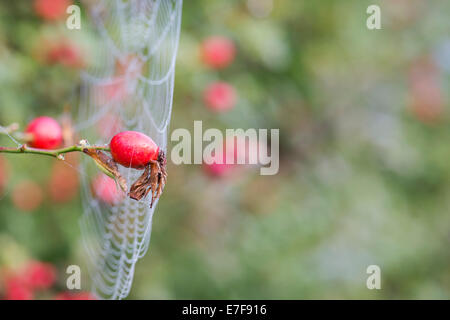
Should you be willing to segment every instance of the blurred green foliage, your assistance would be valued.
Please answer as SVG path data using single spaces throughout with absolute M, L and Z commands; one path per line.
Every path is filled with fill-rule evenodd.
M 450 160 L 448 113 L 450 72 L 449 1 L 316 0 L 275 0 L 271 11 L 262 17 L 244 0 L 185 0 L 177 65 L 172 128 L 193 128 L 193 120 L 203 120 L 205 127 L 230 128 L 280 128 L 280 173 L 275 176 L 258 176 L 258 170 L 249 170 L 236 179 L 209 178 L 198 165 L 175 166 L 169 163 L 169 181 L 155 214 L 149 254 L 138 263 L 130 298 L 143 299 L 311 299 L 361 298 L 374 299 L 407 298 L 450 298 L 450 253 L 448 249 L 450 230 Z M 78 83 L 78 70 L 58 65 L 49 66 L 36 58 L 35 51 L 46 34 L 59 33 L 93 45 L 89 35 L 65 30 L 64 25 L 45 23 L 35 15 L 29 1 L 0 1 L 0 124 L 19 123 L 23 125 L 37 115 L 60 115 Z M 25 178 L 37 181 L 45 192 L 53 161 L 35 156 L 7 156 L 10 170 L 8 183 L 0 201 L 0 264 L 13 264 L 26 257 L 52 262 L 60 267 L 62 283 L 66 265 L 84 263 L 78 224 L 82 209 L 79 197 L 66 204 L 55 204 L 47 196 L 39 208 L 31 212 L 20 212 L 10 199 L 14 186 Z M 197 49 L 204 38 L 212 35 L 225 35 L 235 42 L 238 54 L 232 65 L 224 70 L 214 71 L 202 66 Z M 226 81 L 237 89 L 239 97 L 236 107 L 226 114 L 212 113 L 203 106 L 202 94 L 205 87 L 214 80 Z M 427 95 L 428 90 L 413 92 L 411 69 L 424 59 L 435 65 L 435 71 L 416 76 L 441 95 L 439 107 Z M 366 7 L 378 3 L 382 11 L 382 30 L 366 29 Z M 366 268 L 372 264 L 380 265 L 382 273 L 382 290 L 368 290 Z M 11 145 L 11 140 L 2 137 L 0 145 Z M 439 108 L 429 118 L 426 108 Z M 410 106 L 421 102 L 417 110 Z

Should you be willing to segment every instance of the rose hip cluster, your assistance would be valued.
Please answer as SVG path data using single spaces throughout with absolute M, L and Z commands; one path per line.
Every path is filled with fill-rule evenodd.
M 118 165 L 144 171 L 140 177 L 130 188 L 128 196 L 135 200 L 141 200 L 151 193 L 151 207 L 154 201 L 160 197 L 167 179 L 165 154 L 151 138 L 140 132 L 130 131 L 121 132 L 113 136 L 109 145 L 101 148 L 89 146 L 85 140 L 80 141 L 80 145 L 69 147 L 65 140 L 73 140 L 73 138 L 66 138 L 68 129 L 63 127 L 53 118 L 42 116 L 31 121 L 26 128 L 22 138 L 26 144 L 16 150 L 5 148 L 0 149 L 4 152 L 44 154 L 55 156 L 59 159 L 64 160 L 63 154 L 74 151 L 79 151 L 89 155 L 106 175 L 100 175 L 93 179 L 92 186 L 94 195 L 106 204 L 112 205 L 122 200 L 124 194 L 128 189 L 126 182 L 119 172 Z M 64 145 L 65 149 L 56 149 Z M 115 186 L 119 184 L 120 190 Z M 50 153 L 45 151 L 50 149 Z
M 7 300 L 32 300 L 39 296 L 45 299 L 51 298 L 55 300 L 95 300 L 94 296 L 87 292 L 62 292 L 56 295 L 53 293 L 56 289 L 57 281 L 57 273 L 56 269 L 52 264 L 38 261 L 30 261 L 17 270 L 12 271 L 8 269 L 1 270 L 0 274 L 3 285 L 3 288 L 1 298 Z
M 33 6 L 34 12 L 43 22 L 47 24 L 49 32 L 43 33 L 41 39 L 33 48 L 33 53 L 38 61 L 50 65 L 61 65 L 68 68 L 77 69 L 85 67 L 88 63 L 89 54 L 84 51 L 80 42 L 73 39 L 61 32 L 61 24 L 63 24 L 68 17 L 67 8 L 73 4 L 73 0 L 33 0 Z
M 234 60 L 236 53 L 235 44 L 229 39 L 222 36 L 212 36 L 204 40 L 201 45 L 200 50 L 201 59 L 204 65 L 213 70 L 222 70 L 229 66 Z M 219 81 L 209 84 L 205 89 L 203 95 L 203 99 L 206 106 L 211 110 L 217 112 L 223 112 L 231 110 L 235 106 L 237 98 L 236 92 L 233 86 L 223 81 Z
M 200 54 L 202 63 L 211 70 L 219 71 L 229 67 L 234 60 L 236 55 L 236 50 L 235 45 L 231 39 L 223 36 L 212 36 L 205 39 L 200 46 Z M 216 81 L 207 85 L 203 93 L 203 101 L 207 108 L 215 112 L 221 113 L 229 111 L 235 107 L 237 100 L 237 94 L 235 88 L 230 84 L 224 81 Z M 209 164 L 204 163 L 206 173 L 215 177 L 224 177 L 229 175 L 237 167 L 232 164 L 227 164 L 225 160 L 231 151 L 224 147 L 219 157 L 224 159 L 223 163 L 218 163 L 214 162 Z M 236 150 L 239 152 L 246 152 L 241 150 Z

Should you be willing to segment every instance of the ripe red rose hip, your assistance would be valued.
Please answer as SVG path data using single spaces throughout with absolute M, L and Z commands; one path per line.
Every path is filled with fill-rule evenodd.
M 204 102 L 208 108 L 214 111 L 218 112 L 222 112 L 227 111 L 231 109 L 235 106 L 236 102 L 236 93 L 234 88 L 230 85 L 224 82 L 216 82 L 209 85 L 206 89 L 204 93 Z
M 33 300 L 34 296 L 33 291 L 26 283 L 22 277 L 18 275 L 15 275 L 5 279 L 5 293 L 4 300 Z
M 60 293 L 59 294 L 55 296 L 54 300 L 97 300 L 97 298 L 92 294 L 88 292 L 73 292 L 68 291 Z
M 46 62 L 49 64 L 60 64 L 67 67 L 72 68 L 82 68 L 85 64 L 85 59 L 84 54 L 81 48 L 74 43 L 63 39 L 60 43 L 56 43 L 51 45 L 46 54 Z
M 35 261 L 31 261 L 26 267 L 24 274 L 24 279 L 29 287 L 32 289 L 47 289 L 51 287 L 55 283 L 56 279 L 56 268 L 52 264 Z
M 44 199 L 44 192 L 41 186 L 37 183 L 31 180 L 24 180 L 16 185 L 13 189 L 11 195 L 11 199 L 14 206 L 18 209 L 25 212 L 30 212 L 36 210 L 42 203 Z
M 110 147 L 112 156 L 115 161 L 123 166 L 138 169 L 142 169 L 148 165 L 152 161 L 158 160 L 160 149 L 151 138 L 139 132 L 131 131 L 126 131 L 118 134 L 113 137 L 110 143 Z
M 42 116 L 44 117 L 39 117 L 31 121 L 28 125 L 25 132 L 31 136 L 31 141 L 28 142 L 29 145 L 34 148 L 47 149 L 54 149 L 60 146 L 63 140 L 62 129 L 59 123 L 55 119 L 48 117 Z
M 233 42 L 229 39 L 225 37 L 219 36 L 212 36 L 203 41 L 201 48 L 201 54 L 202 60 L 204 64 L 212 68 L 217 69 L 221 69 L 227 67 L 234 60 L 235 54 L 235 46 Z
M 0 157 L 0 196 L 1 196 L 5 186 L 6 186 L 8 178 L 9 166 L 6 160 L 6 159 L 1 156 Z
M 77 194 L 79 186 L 79 181 L 78 172 L 72 169 L 78 166 L 79 161 L 78 158 L 79 154 L 75 153 L 65 155 L 65 161 L 60 161 L 58 160 L 53 164 L 49 180 L 47 187 L 47 191 L 50 199 L 57 203 L 64 203 L 69 201 L 73 199 Z
M 167 179 L 166 166 L 166 159 L 164 151 L 160 149 L 154 141 L 149 137 L 139 132 L 131 131 L 126 131 L 118 134 L 113 137 L 110 143 L 110 149 L 112 157 L 115 162 L 127 167 L 138 169 L 145 169 L 143 173 L 135 183 L 130 187 L 129 197 L 138 201 L 146 197 L 151 193 L 151 200 L 150 207 L 152 207 L 155 199 L 159 198 L 164 188 Z
M 66 10 L 68 6 L 72 4 L 72 1 L 68 0 L 34 0 L 34 7 L 36 14 L 46 20 L 56 20 L 64 18 L 66 14 Z
M 221 163 L 214 162 L 210 164 L 203 163 L 203 167 L 207 174 L 208 174 L 215 177 L 224 177 L 231 173 L 233 168 L 235 167 L 235 165 L 226 163 L 226 153 L 224 153 L 220 156 L 223 158 Z

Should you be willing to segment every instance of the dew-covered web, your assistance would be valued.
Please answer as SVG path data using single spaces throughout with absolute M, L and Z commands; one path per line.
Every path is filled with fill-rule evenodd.
M 132 130 L 142 132 L 149 136 L 165 151 L 167 146 L 167 132 L 170 121 L 172 107 L 175 65 L 180 29 L 182 0 L 100 0 L 86 2 L 99 40 L 94 55 L 95 65 L 82 73 L 79 107 L 75 116 L 75 130 L 79 136 L 88 140 L 90 144 L 107 144 L 113 135 L 121 131 Z M 151 209 L 149 196 L 139 202 L 126 197 L 117 200 L 112 204 L 107 204 L 97 199 L 92 192 L 92 179 L 99 171 L 89 157 L 84 157 L 81 169 L 83 208 L 84 212 L 80 222 L 83 242 L 87 252 L 92 283 L 92 292 L 99 297 L 107 299 L 122 299 L 128 295 L 131 287 L 136 263 L 147 251 L 150 239 L 153 213 L 157 203 Z M 139 178 L 143 171 L 125 168 L 119 165 L 120 172 L 127 182 L 128 188 Z

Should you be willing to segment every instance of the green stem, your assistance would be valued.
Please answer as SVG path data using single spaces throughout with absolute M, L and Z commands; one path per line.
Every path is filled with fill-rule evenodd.
M 47 150 L 43 149 L 31 148 L 25 145 L 23 145 L 17 148 L 0 147 L 0 153 L 24 154 L 36 154 L 49 156 L 57 158 L 61 155 L 72 152 L 83 152 L 86 150 L 93 150 L 110 151 L 109 146 L 81 146 L 77 145 L 55 150 Z

